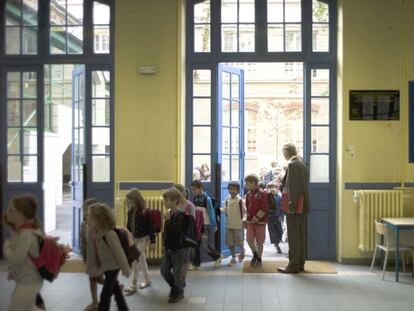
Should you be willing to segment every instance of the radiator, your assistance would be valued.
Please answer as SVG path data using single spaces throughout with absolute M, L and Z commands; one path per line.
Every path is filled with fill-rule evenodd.
M 124 226 L 125 228 L 127 221 L 127 209 L 126 204 L 124 199 L 118 198 L 116 200 L 116 210 L 115 208 L 116 213 L 117 225 Z M 147 208 L 155 210 L 160 210 L 163 216 L 166 211 L 165 207 L 163 203 L 163 198 L 160 196 L 149 196 L 144 198 L 147 204 Z M 161 259 L 162 253 L 162 231 L 156 237 L 156 251 L 151 251 L 147 250 L 146 255 L 148 259 L 152 259 L 157 260 Z
M 362 251 L 374 251 L 375 247 L 375 236 L 376 234 L 374 221 L 383 217 L 403 217 L 403 192 L 399 190 L 360 190 L 354 192 L 354 197 L 356 200 L 357 205 L 359 209 L 359 249 Z

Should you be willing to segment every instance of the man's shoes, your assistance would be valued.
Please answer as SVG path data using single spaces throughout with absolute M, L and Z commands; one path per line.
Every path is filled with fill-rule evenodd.
M 305 271 L 304 266 L 301 266 L 300 269 L 301 272 L 304 272 Z
M 278 254 L 282 254 L 282 251 L 279 245 L 276 245 L 276 249 Z
M 184 294 L 181 294 L 172 296 L 168 299 L 168 303 L 176 303 L 183 299 L 184 298 Z
M 256 253 L 254 253 L 253 257 L 250 263 L 250 267 L 255 267 L 257 262 L 257 260 L 258 258 Z
M 261 258 L 257 258 L 256 263 L 254 267 L 257 268 L 261 268 L 262 266 L 262 259 Z
M 294 269 L 288 266 L 289 267 L 278 267 L 277 269 L 280 273 L 287 274 L 298 274 L 300 271 L 300 269 Z

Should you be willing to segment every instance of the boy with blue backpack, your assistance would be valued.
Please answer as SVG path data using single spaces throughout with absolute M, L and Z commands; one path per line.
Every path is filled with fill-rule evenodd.
M 282 225 L 284 217 L 281 207 L 281 193 L 276 184 L 271 182 L 267 186 L 268 195 L 269 199 L 268 222 L 268 230 L 270 238 L 271 243 L 275 246 L 278 254 L 283 254 L 279 244 L 282 241 L 283 231 Z

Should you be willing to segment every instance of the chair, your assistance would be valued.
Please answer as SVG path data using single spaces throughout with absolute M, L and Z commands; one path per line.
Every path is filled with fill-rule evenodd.
M 376 257 L 377 251 L 379 249 L 385 251 L 385 255 L 382 273 L 382 280 L 384 280 L 385 273 L 387 265 L 387 261 L 389 252 L 396 252 L 395 242 L 396 238 L 395 237 L 396 233 L 387 225 L 376 220 L 375 219 L 376 239 L 376 245 L 371 265 L 370 271 L 372 272 L 374 265 Z M 404 246 L 403 244 L 400 244 L 399 250 L 401 255 L 402 260 L 403 270 L 405 272 L 405 268 L 404 251 L 411 251 L 413 256 L 413 268 L 414 266 L 414 248 Z M 381 238 L 383 238 L 383 243 L 382 245 Z

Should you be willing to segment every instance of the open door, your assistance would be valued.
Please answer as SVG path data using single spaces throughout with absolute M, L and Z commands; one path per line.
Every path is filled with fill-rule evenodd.
M 86 196 L 86 184 L 85 145 L 85 66 L 80 66 L 74 70 L 72 76 L 72 95 L 73 100 L 72 107 L 72 143 L 71 184 L 72 204 L 73 208 L 72 237 L 72 249 L 78 254 L 81 248 L 80 241 L 80 230 L 83 216 L 82 213 L 82 207 L 83 201 Z
M 10 199 L 14 196 L 29 192 L 36 197 L 39 205 L 39 218 L 44 220 L 43 199 L 43 114 L 43 73 L 40 66 L 16 66 L 14 67 L 3 67 L 1 81 L 1 132 L 1 160 L 2 208 L 0 212 L 4 212 Z M 2 225 L 4 236 L 7 236 L 7 231 Z
M 218 155 L 217 160 L 219 171 L 217 177 L 218 184 L 216 192 L 220 197 L 221 202 L 223 203 L 228 194 L 227 186 L 230 181 L 238 181 L 241 186 L 241 191 L 243 191 L 244 163 L 244 71 L 241 69 L 220 64 L 218 70 L 218 119 L 218 136 L 217 145 Z M 223 255 L 228 256 L 230 253 L 225 244 L 225 237 L 226 217 L 222 214 L 219 234 L 220 232 L 220 244 Z

